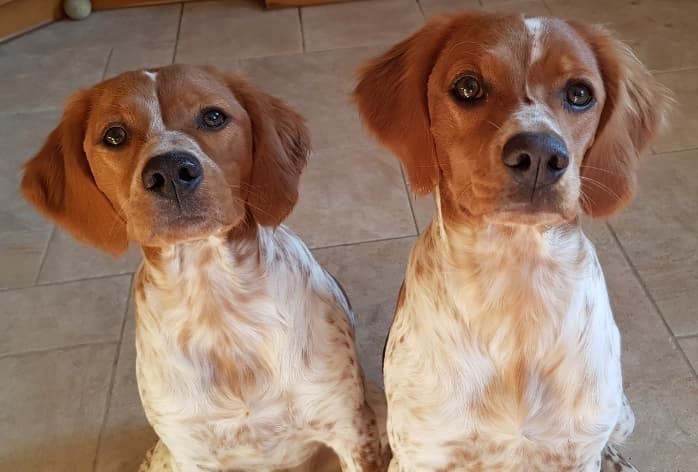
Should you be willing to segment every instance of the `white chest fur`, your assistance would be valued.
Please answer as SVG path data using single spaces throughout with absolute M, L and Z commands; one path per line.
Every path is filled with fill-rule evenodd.
M 404 299 L 396 314 L 389 338 L 384 369 L 389 409 L 388 433 L 397 459 L 408 470 L 456 469 L 479 466 L 484 470 L 538 470 L 550 470 L 550 464 L 578 466 L 595 463 L 617 421 L 622 399 L 619 335 L 613 319 L 604 281 L 593 247 L 577 227 L 548 230 L 544 234 L 528 228 L 491 228 L 474 231 L 448 229 L 443 239 L 434 225 L 415 243 L 407 270 Z
M 137 312 L 138 385 L 147 417 L 163 441 L 181 463 L 216 470 L 221 469 L 262 470 L 298 464 L 314 452 L 316 446 L 307 446 L 316 431 L 309 425 L 321 417 L 330 422 L 338 409 L 327 398 L 327 389 L 345 380 L 346 369 L 338 369 L 337 362 L 348 364 L 349 353 L 338 359 L 333 342 L 350 342 L 353 356 L 350 322 L 351 312 L 334 281 L 316 262 L 300 240 L 283 227 L 273 233 L 260 228 L 258 238 L 243 242 L 232 242 L 219 238 L 175 248 L 158 256 L 155 262 L 146 260 L 138 275 L 135 288 Z

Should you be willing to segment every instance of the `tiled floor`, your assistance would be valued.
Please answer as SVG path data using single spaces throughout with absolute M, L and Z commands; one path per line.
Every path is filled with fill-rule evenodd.
M 78 88 L 128 69 L 178 62 L 208 62 L 241 72 L 263 88 L 289 102 L 307 117 L 313 136 L 315 152 L 302 182 L 301 200 L 289 222 L 315 250 L 317 256 L 347 287 L 359 318 L 359 342 L 369 375 L 378 380 L 380 352 L 410 245 L 431 214 L 429 201 L 411 202 L 397 161 L 367 138 L 348 99 L 357 64 L 424 24 L 424 16 L 456 9 L 521 10 L 530 14 L 549 14 L 608 23 L 676 93 L 680 107 L 672 131 L 655 146 L 656 154 L 644 160 L 639 197 L 629 210 L 607 224 L 592 223 L 588 230 L 598 245 L 624 341 L 625 386 L 638 417 L 637 429 L 626 449 L 641 471 L 692 472 L 698 470 L 698 134 L 698 4 L 693 0 L 378 0 L 264 12 L 253 0 L 230 0 L 179 4 L 96 13 L 83 22 L 60 22 L 0 46 L 0 471 L 132 471 L 154 438 L 145 422 L 134 385 L 133 323 L 129 297 L 131 275 L 140 257 L 136 249 L 117 261 L 75 243 L 30 210 L 18 196 L 18 166 L 32 154 L 57 119 L 64 96 Z

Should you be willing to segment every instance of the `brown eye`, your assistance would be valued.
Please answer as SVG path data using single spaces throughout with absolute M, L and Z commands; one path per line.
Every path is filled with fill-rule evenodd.
M 108 128 L 104 133 L 102 141 L 106 146 L 111 147 L 118 147 L 122 145 L 126 142 L 127 136 L 127 131 L 123 126 L 119 125 L 115 125 Z
M 465 75 L 456 80 L 452 87 L 452 94 L 458 101 L 469 104 L 472 104 L 478 101 L 484 97 L 484 89 L 481 82 L 477 77 L 470 75 Z
M 203 127 L 207 128 L 211 130 L 217 130 L 222 128 L 226 123 L 228 118 L 226 114 L 220 110 L 216 108 L 212 108 L 203 111 L 200 116 L 200 121 Z
M 592 105 L 594 98 L 591 89 L 586 85 L 582 83 L 573 83 L 567 86 L 565 94 L 567 103 L 577 110 L 584 110 Z

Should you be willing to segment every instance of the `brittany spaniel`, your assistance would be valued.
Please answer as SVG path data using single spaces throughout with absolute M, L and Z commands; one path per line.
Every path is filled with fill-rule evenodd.
M 669 99 L 666 92 L 623 44 L 599 27 L 559 19 L 467 13 L 433 19 L 426 27 L 366 64 L 354 93 L 363 120 L 376 137 L 401 160 L 415 194 L 434 193 L 438 215 L 413 246 L 384 355 L 384 373 L 388 407 L 388 435 L 393 455 L 390 471 L 566 471 L 633 470 L 613 448 L 631 433 L 635 420 L 623 394 L 620 340 L 595 248 L 582 232 L 579 216 L 605 217 L 621 209 L 633 196 L 639 155 L 646 150 L 663 122 Z
M 326 446 L 335 451 L 345 472 L 376 471 L 381 465 L 376 419 L 365 398 L 364 383 L 354 346 L 352 310 L 337 281 L 317 263 L 302 241 L 281 223 L 296 203 L 299 178 L 308 153 L 309 139 L 301 118 L 279 100 L 259 92 L 241 80 L 210 67 L 176 66 L 126 73 L 71 96 L 60 124 L 49 136 L 39 153 L 26 164 L 22 185 L 23 194 L 40 211 L 83 241 L 115 255 L 124 251 L 130 239 L 141 246 L 144 259 L 134 279 L 137 337 L 137 382 L 146 416 L 173 459 L 161 467 L 179 471 L 262 471 L 291 468 L 310 460 Z

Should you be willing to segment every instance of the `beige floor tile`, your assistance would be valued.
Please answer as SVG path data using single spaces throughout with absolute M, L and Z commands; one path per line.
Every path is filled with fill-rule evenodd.
M 355 85 L 355 79 L 359 65 L 381 52 L 381 48 L 351 48 L 338 50 L 280 57 L 263 58 L 240 61 L 240 72 L 254 84 L 263 90 L 284 100 L 302 114 L 306 119 L 312 135 L 312 145 L 314 149 L 334 148 L 347 145 L 377 146 L 374 141 L 363 128 L 356 109 L 351 100 L 351 93 Z
M 110 48 L 105 46 L 89 46 L 79 49 L 68 49 L 54 52 L 49 55 L 33 54 L 6 56 L 0 56 L 0 109 L 4 112 L 27 112 L 61 107 L 68 95 L 100 81 L 106 64 Z
M 206 63 L 219 64 L 224 60 L 295 53 L 302 51 L 302 39 L 297 9 L 290 8 L 265 11 L 259 2 L 252 0 L 231 0 L 227 1 L 195 2 L 185 4 L 175 62 L 184 63 Z
M 141 260 L 141 251 L 136 245 L 132 244 L 126 253 L 118 257 L 114 257 L 77 241 L 62 230 L 57 229 L 53 235 L 49 244 L 45 259 L 38 281 L 40 283 L 58 282 L 104 276 L 131 273 L 135 272 Z
M 698 259 L 696 239 L 698 232 L 698 151 L 662 155 L 645 159 L 640 174 L 638 197 L 630 207 L 613 219 L 611 223 L 628 255 L 675 334 L 679 335 L 698 334 L 698 318 L 695 313 L 698 302 Z
M 138 392 L 135 371 L 136 356 L 135 343 L 135 325 L 133 309 L 131 304 L 125 326 L 110 404 L 98 454 L 96 472 L 112 472 L 135 471 L 143 459 L 145 452 L 156 443 L 157 437 L 145 417 Z
M 164 5 L 152 7 L 119 9 L 95 12 L 83 21 L 62 20 L 40 28 L 26 35 L 21 36 L 0 46 L 0 54 L 35 53 L 49 55 L 60 49 L 79 49 L 96 46 L 117 47 L 133 47 L 150 48 L 156 45 L 166 44 L 174 45 L 180 16 L 180 5 Z
M 674 93 L 676 100 L 676 106 L 671 116 L 668 128 L 653 147 L 656 152 L 667 152 L 698 147 L 698 69 L 694 70 L 663 73 L 658 75 L 658 79 L 662 82 Z
M 589 0 L 582 2 L 575 0 L 545 0 L 554 15 L 572 19 L 590 21 L 605 24 L 616 32 L 617 36 L 630 44 L 641 59 L 652 69 L 661 70 L 698 66 L 698 49 L 694 47 L 698 38 L 698 30 L 695 25 L 695 19 L 698 15 L 698 3 L 693 0 Z
M 38 353 L 0 359 L 0 424 L 0 470 L 30 472 L 74 472 L 91 471 L 108 392 L 115 352 L 115 344 L 85 346 L 64 350 Z
M 20 195 L 19 186 L 22 165 L 38 151 L 47 135 L 57 124 L 60 114 L 57 110 L 26 113 L 0 113 L 0 141 L 2 145 L 0 155 L 0 232 L 25 231 L 43 231 L 48 233 L 51 224 L 28 205 Z M 5 93 L 0 90 L 0 94 Z
M 637 418 L 636 429 L 624 450 L 632 457 L 634 465 L 640 470 L 657 471 L 680 470 L 697 470 L 698 457 L 695 453 L 695 438 L 698 434 L 698 382 L 691 374 L 688 367 L 674 345 L 668 332 L 626 262 L 606 226 L 596 223 L 587 226 L 587 232 L 595 243 L 607 281 L 614 314 L 622 336 L 624 383 L 628 396 Z
M 468 10 L 483 10 L 492 12 L 513 13 L 521 12 L 529 16 L 546 16 L 551 15 L 543 0 L 484 0 L 482 6 L 478 0 L 420 0 L 424 12 L 427 17 L 437 14 L 448 13 L 456 13 Z
M 314 251 L 316 257 L 321 264 L 337 278 L 347 292 L 356 317 L 356 335 L 361 363 L 368 378 L 382 385 L 382 355 L 384 343 L 391 324 L 399 289 L 403 281 L 408 255 L 415 238 L 402 239 L 323 249 Z
M 288 224 L 301 235 L 311 247 L 316 247 L 414 235 L 415 229 L 399 167 L 396 160 L 383 151 L 372 149 L 350 148 L 339 148 L 335 150 L 319 151 L 311 156 L 309 165 L 301 181 L 299 202 L 288 220 Z
M 25 287 L 33 284 L 38 274 L 42 259 L 50 234 L 50 230 L 44 231 L 8 231 L 0 230 L 0 289 L 20 287 Z
M 684 338 L 679 340 L 680 345 L 694 369 L 694 370 L 698 371 L 698 337 L 693 337 L 689 338 Z
M 171 64 L 174 52 L 174 44 L 146 48 L 134 47 L 117 47 L 112 50 L 105 76 L 107 78 L 114 76 L 127 71 L 158 67 Z
M 413 194 L 409 194 L 412 201 L 412 206 L 418 229 L 421 233 L 431 223 L 436 213 L 435 205 L 433 197 L 430 195 L 423 197 L 417 197 Z
M 120 276 L 70 283 L 36 287 L 0 292 L 0 355 L 10 353 L 49 349 L 85 343 L 118 341 L 120 335 L 123 318 L 125 314 L 131 276 Z
M 309 51 L 314 51 L 358 46 L 387 45 L 400 41 L 419 29 L 425 22 L 417 3 L 413 0 L 363 0 L 358 1 L 307 7 L 303 7 L 301 11 L 306 48 Z

